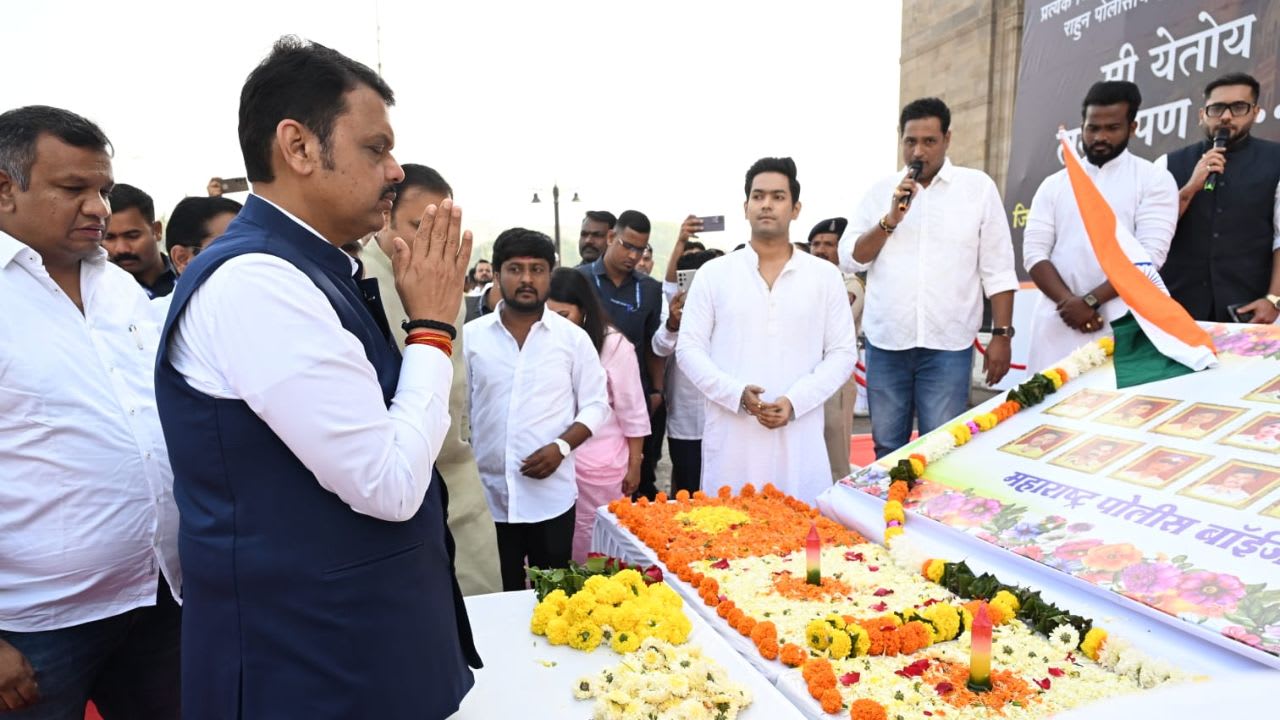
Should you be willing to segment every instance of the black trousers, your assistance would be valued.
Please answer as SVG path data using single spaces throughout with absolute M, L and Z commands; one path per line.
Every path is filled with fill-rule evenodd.
M 500 564 L 500 572 L 504 591 L 518 591 L 526 588 L 525 558 L 530 567 L 547 568 L 566 568 L 571 558 L 575 515 L 575 506 L 570 506 L 562 515 L 534 523 L 513 523 L 495 522 Z
M 668 437 L 667 441 L 672 469 L 672 482 L 671 493 L 673 497 L 680 490 L 686 490 L 692 493 L 700 489 L 701 483 L 701 467 L 702 459 L 701 454 L 702 440 L 684 440 Z
M 642 496 L 652 500 L 657 493 L 656 474 L 657 465 L 662 455 L 662 445 L 665 434 L 666 416 L 666 406 L 664 402 L 657 410 L 650 413 L 651 434 L 645 438 L 643 446 L 643 458 L 640 474 L 640 482 L 636 491 L 632 497 L 637 500 Z

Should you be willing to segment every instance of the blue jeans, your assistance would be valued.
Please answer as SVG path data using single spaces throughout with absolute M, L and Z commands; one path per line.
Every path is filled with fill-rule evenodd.
M 881 458 L 908 443 L 914 420 L 918 421 L 919 435 L 924 435 L 967 410 L 972 363 L 972 349 L 949 351 L 916 348 L 899 351 L 883 350 L 866 343 L 866 353 L 868 402 L 876 457 Z
M 35 673 L 41 699 L 29 707 L 0 715 L 5 720 L 84 720 L 86 703 L 92 699 L 105 720 L 178 720 L 180 716 L 180 610 L 162 578 L 156 606 L 140 608 L 113 617 L 50 631 L 20 632 L 0 630 L 0 639 L 12 645 L 27 658 Z

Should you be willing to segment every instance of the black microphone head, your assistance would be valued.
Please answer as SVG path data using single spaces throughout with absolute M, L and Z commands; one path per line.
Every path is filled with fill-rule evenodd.
M 1214 136 L 1214 145 L 1217 147 L 1224 147 L 1230 138 L 1231 132 L 1227 127 L 1220 127 L 1216 132 Z
M 910 163 L 908 168 L 909 173 L 912 178 L 919 176 L 923 169 L 923 161 L 917 160 Z

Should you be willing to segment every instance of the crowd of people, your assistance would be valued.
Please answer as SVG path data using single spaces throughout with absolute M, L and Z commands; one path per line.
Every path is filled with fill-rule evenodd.
M 215 177 L 206 196 L 182 199 L 162 224 L 146 191 L 114 180 L 110 141 L 93 122 L 69 110 L 29 105 L 0 116 L 0 472 L 0 714 L 30 720 L 79 718 L 91 699 L 107 719 L 271 717 L 446 717 L 457 708 L 482 663 L 472 641 L 463 595 L 525 588 L 525 566 L 558 567 L 586 559 L 597 508 L 621 496 L 655 497 L 664 440 L 671 466 L 669 493 L 769 484 L 808 502 L 848 472 L 860 335 L 865 345 L 867 396 L 877 457 L 961 413 L 967 406 L 976 337 L 991 309 L 984 379 L 995 384 L 1009 372 L 1017 275 L 1010 229 L 997 186 L 986 173 L 950 162 L 951 111 L 936 97 L 906 103 L 898 124 L 902 166 L 869 188 L 850 216 L 823 219 L 799 242 L 790 229 L 802 212 L 797 167 L 789 158 L 761 158 L 747 169 L 743 191 L 750 238 L 728 253 L 707 247 L 704 219 L 685 218 L 662 279 L 654 278 L 650 219 L 640 211 L 585 213 L 577 258 L 560 258 L 547 235 L 520 227 L 501 232 L 488 259 L 470 263 L 473 243 L 447 180 L 429 166 L 394 159 L 393 90 L 370 68 L 319 45 L 284 37 L 247 78 L 240 99 L 238 133 L 251 194 L 241 206 Z M 1200 115 L 1207 139 L 1151 163 L 1126 150 L 1142 98 L 1131 82 L 1098 82 L 1082 101 L 1085 167 L 1177 299 L 1199 320 L 1275 321 L 1280 298 L 1280 145 L 1251 137 L 1260 87 L 1247 74 L 1211 82 Z M 1025 267 L 1044 295 L 1031 326 L 1034 367 L 1059 360 L 1126 312 L 1092 255 L 1062 172 L 1045 179 L 1029 210 Z

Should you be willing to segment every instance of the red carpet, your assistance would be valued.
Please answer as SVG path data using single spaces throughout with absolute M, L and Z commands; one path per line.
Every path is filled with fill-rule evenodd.
M 850 443 L 850 462 L 856 467 L 864 467 L 874 462 L 875 458 L 873 441 L 871 434 L 856 434 L 851 436 Z M 914 431 L 911 436 L 911 440 L 915 440 L 919 435 Z

